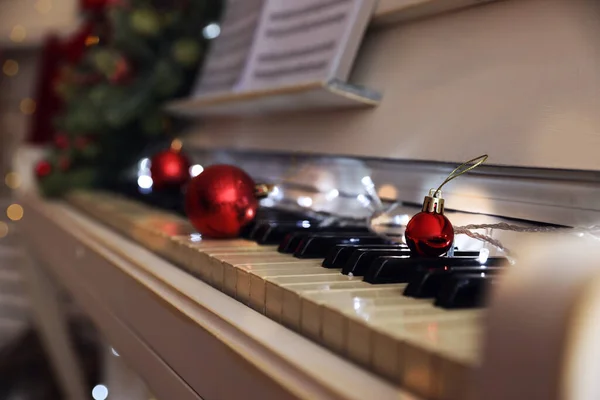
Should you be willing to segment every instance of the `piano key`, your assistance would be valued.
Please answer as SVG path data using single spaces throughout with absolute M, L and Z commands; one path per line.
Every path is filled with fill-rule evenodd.
M 405 331 L 410 328 L 412 324 L 418 323 L 435 324 L 444 324 L 447 330 L 452 330 L 456 328 L 464 329 L 469 320 L 476 321 L 481 320 L 481 314 L 474 310 L 454 310 L 450 312 L 433 306 L 429 303 L 429 307 L 424 307 L 411 311 L 402 312 L 403 306 L 391 308 L 382 313 L 368 318 L 357 318 L 356 314 L 346 313 L 352 318 L 347 318 L 347 331 L 340 333 L 346 335 L 344 353 L 355 362 L 369 367 L 372 355 L 372 345 L 374 338 L 374 331 L 370 326 L 377 326 L 382 327 L 390 325 L 394 325 L 394 330 L 402 339 L 407 338 Z M 427 340 L 427 336 L 418 339 Z M 423 330 L 423 334 L 428 333 Z
M 266 299 L 266 281 L 276 278 L 295 277 L 293 278 L 316 276 L 324 276 L 335 279 L 340 274 L 335 274 L 330 271 L 317 266 L 313 267 L 288 269 L 273 269 L 258 271 L 252 271 L 250 274 L 250 306 L 259 311 L 265 312 L 264 310 Z M 304 282 L 310 281 L 310 279 L 302 280 Z
M 224 275 L 229 279 L 234 274 L 234 282 L 227 282 L 223 284 L 229 288 L 234 287 L 235 297 L 237 299 L 245 304 L 249 304 L 250 298 L 251 272 L 255 271 L 266 270 L 275 268 L 280 269 L 289 268 L 296 269 L 316 266 L 314 262 L 290 259 L 293 260 L 285 263 L 263 263 L 257 262 L 252 264 L 246 263 L 232 265 L 228 263 L 223 263 L 225 271 Z
M 326 228 L 320 227 L 314 222 L 312 224 L 307 220 L 300 220 L 302 221 L 288 222 L 273 222 L 265 225 L 262 230 L 256 233 L 252 238 L 260 244 L 278 244 L 284 239 L 286 235 L 292 232 L 304 233 L 324 231 L 325 230 L 329 232 L 349 232 L 347 231 L 363 232 L 367 233 L 368 229 L 365 227 L 342 227 L 330 226 Z
M 407 246 L 406 248 L 386 249 L 358 249 L 353 252 L 345 264 L 342 268 L 342 274 L 346 275 L 363 276 L 373 260 L 381 256 L 410 256 L 410 251 Z
M 464 367 L 467 363 L 463 359 L 474 359 L 467 364 L 472 365 L 477 363 L 476 358 L 478 353 L 481 334 L 479 327 L 480 321 L 467 318 L 462 325 L 457 321 L 425 322 L 407 326 L 386 325 L 377 329 L 373 329 L 371 369 L 385 368 L 383 376 L 391 376 L 392 380 L 409 389 L 418 395 L 434 398 L 462 399 L 466 398 L 463 391 L 467 386 L 460 380 L 469 374 Z M 459 393 L 459 397 L 447 397 L 447 393 L 441 390 L 448 388 L 454 393 Z M 446 338 L 433 344 L 427 341 L 427 337 Z M 453 351 L 439 350 L 443 342 L 447 348 Z M 390 343 L 397 344 L 389 348 Z
M 356 289 L 372 287 L 371 285 L 359 280 L 348 280 L 347 277 L 345 281 L 337 282 L 314 283 L 290 285 L 281 286 L 266 280 L 266 315 L 278 322 L 282 322 L 283 303 L 284 291 L 288 291 L 291 290 L 297 292 L 321 290 L 319 291 L 346 289 Z
M 359 280 L 347 277 L 340 274 L 334 275 L 318 275 L 281 277 L 269 278 L 266 281 L 267 285 L 265 301 L 269 301 L 269 295 L 274 297 L 276 301 L 280 301 L 281 305 L 276 307 L 280 313 L 280 322 L 293 329 L 299 330 L 300 320 L 300 301 L 297 294 L 302 289 L 311 285 L 317 285 L 316 288 L 323 290 L 327 290 L 333 285 L 351 285 L 348 287 L 356 287 L 361 284 L 365 284 Z
M 311 227 L 310 222 L 302 220 L 303 221 L 265 221 L 257 225 L 251 234 L 249 239 L 257 241 L 260 244 L 277 244 L 284 238 L 287 233 L 294 231 L 302 231 Z
M 395 301 L 403 298 L 402 293 L 406 285 L 402 284 L 398 285 L 371 286 L 357 289 L 344 289 L 332 291 L 305 291 L 301 293 L 302 297 L 301 314 L 301 324 L 300 328 L 301 332 L 314 339 L 319 340 L 322 334 L 322 305 L 325 304 L 361 303 L 372 304 L 376 302 Z
M 285 254 L 293 254 L 293 253 L 303 239 L 308 236 L 308 232 L 289 232 L 280 243 L 278 247 L 278 252 Z
M 449 309 L 462 308 L 473 308 L 482 306 L 485 299 L 486 289 L 498 278 L 493 274 L 482 273 L 480 274 L 456 274 L 450 277 L 448 281 L 444 283 L 435 300 L 435 305 L 441 307 Z
M 309 235 L 300 242 L 293 254 L 295 258 L 324 258 L 329 250 L 336 245 L 341 244 L 385 244 L 387 240 L 375 235 L 367 235 L 363 233 L 345 233 L 343 234 L 325 234 Z
M 490 274 L 500 273 L 505 267 L 461 267 L 432 268 L 422 269 L 415 272 L 411 278 L 403 295 L 418 298 L 431 298 L 436 297 L 444 283 L 452 276 L 456 274 L 475 273 L 479 274 L 483 272 Z
M 347 275 L 351 274 L 354 276 L 364 276 L 366 272 L 370 267 L 372 262 L 379 257 L 390 256 L 399 256 L 410 255 L 410 250 L 406 247 L 400 250 L 368 249 L 355 251 L 342 269 L 342 273 Z M 458 251 L 453 255 L 456 257 L 468 257 L 477 256 L 480 252 L 464 252 Z
M 377 235 L 370 233 L 366 227 L 355 229 L 351 229 L 346 227 L 342 227 L 337 231 L 329 232 L 325 230 L 316 233 L 314 232 L 300 232 L 302 231 L 288 233 L 279 245 L 278 250 L 280 253 L 293 254 L 298 248 L 302 241 L 312 236 L 341 236 L 345 235 L 366 236 L 374 237 Z M 323 258 L 327 255 L 325 254 L 320 258 Z M 360 244 L 357 241 L 356 244 Z M 335 242 L 332 246 L 336 244 Z
M 401 244 L 383 244 L 363 245 L 343 244 L 341 245 L 337 245 L 328 252 L 322 264 L 323 268 L 333 268 L 342 269 L 354 251 L 358 249 L 398 249 L 409 248 L 405 245 Z
M 477 258 L 467 257 L 446 257 L 424 258 L 393 256 L 384 256 L 378 258 L 374 261 L 366 272 L 364 278 L 365 282 L 376 284 L 397 283 L 407 283 L 410 279 L 413 273 L 419 268 L 439 268 L 447 266 L 498 266 L 507 264 L 507 260 L 502 257 L 490 257 L 483 265 Z

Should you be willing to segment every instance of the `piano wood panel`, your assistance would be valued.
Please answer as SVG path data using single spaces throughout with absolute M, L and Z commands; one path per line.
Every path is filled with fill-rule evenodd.
M 384 97 L 380 106 L 372 110 L 289 114 L 282 116 L 246 118 L 208 119 L 190 131 L 189 144 L 205 148 L 225 148 L 351 155 L 396 159 L 429 160 L 457 162 L 487 151 L 491 156 L 490 163 L 501 165 L 590 170 L 600 169 L 596 153 L 600 140 L 600 118 L 597 111 L 600 106 L 600 65 L 598 3 L 592 0 L 508 0 L 370 32 L 360 56 L 351 81 L 383 91 Z

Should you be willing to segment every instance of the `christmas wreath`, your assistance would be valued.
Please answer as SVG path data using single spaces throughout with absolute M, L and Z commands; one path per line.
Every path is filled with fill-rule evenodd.
M 162 107 L 167 100 L 187 95 L 199 71 L 207 45 L 202 29 L 219 18 L 221 5 L 219 0 L 80 0 L 84 21 L 79 31 L 71 37 L 63 40 L 53 37 L 48 38 L 43 55 L 37 97 L 38 105 L 30 137 L 33 142 L 41 142 L 51 137 L 52 145 L 47 157 L 37 165 L 35 170 L 42 192 L 48 196 L 59 196 L 69 189 L 94 186 L 111 187 L 119 173 L 130 166 L 149 142 L 158 140 L 167 133 Z

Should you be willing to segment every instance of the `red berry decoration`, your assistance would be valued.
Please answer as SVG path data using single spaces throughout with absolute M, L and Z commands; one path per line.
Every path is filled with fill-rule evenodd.
M 454 236 L 454 229 L 452 224 L 443 213 L 444 209 L 444 200 L 441 196 L 441 192 L 432 189 L 429 194 L 425 198 L 422 211 L 414 216 L 409 222 L 405 231 L 405 236 L 406 242 L 413 255 L 420 256 L 437 257 L 445 254 L 449 251 L 453 244 Z
M 131 67 L 128 61 L 124 57 L 120 57 L 115 63 L 114 69 L 112 73 L 108 78 L 111 83 L 115 85 L 123 84 L 128 82 L 132 76 L 132 72 Z
M 83 136 L 79 136 L 75 138 L 74 143 L 74 147 L 78 150 L 83 150 L 91 143 L 91 139 L 89 137 Z
M 42 160 L 37 163 L 35 167 L 35 174 L 38 179 L 41 179 L 46 177 L 52 173 L 52 166 L 48 161 L 44 160 Z
M 62 133 L 60 133 L 55 136 L 54 140 L 55 146 L 59 149 L 63 150 L 69 147 L 69 139 L 67 135 Z
M 202 235 L 212 238 L 232 238 L 238 236 L 242 228 L 254 219 L 258 206 L 258 200 L 255 194 L 255 183 L 249 175 L 239 168 L 231 165 L 215 165 L 206 168 L 202 173 L 192 179 L 188 186 L 185 201 L 185 206 L 187 215 L 193 225 Z
M 162 151 L 156 154 L 151 160 L 151 164 L 150 171 L 153 182 L 153 188 L 157 190 L 170 189 L 179 189 L 190 180 L 190 163 L 187 157 L 181 153 L 178 147 L 173 146 L 167 150 Z

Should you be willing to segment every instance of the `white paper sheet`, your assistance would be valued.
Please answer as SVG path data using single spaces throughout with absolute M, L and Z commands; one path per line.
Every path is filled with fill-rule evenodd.
M 376 0 L 268 0 L 262 14 L 257 34 L 242 78 L 237 89 L 246 91 L 292 85 L 305 82 L 328 81 L 334 78 L 346 80 L 375 5 Z
M 194 96 L 201 96 L 209 94 L 230 92 L 234 91 L 245 69 L 262 14 L 265 0 L 227 0 L 224 6 L 225 10 L 223 18 L 219 25 L 221 31 L 218 37 L 212 40 L 210 49 L 204 66 L 193 93 Z

